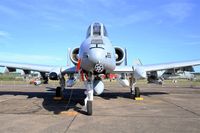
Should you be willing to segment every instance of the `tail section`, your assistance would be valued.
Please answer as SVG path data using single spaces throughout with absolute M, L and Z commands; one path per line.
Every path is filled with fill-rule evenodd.
M 140 59 L 136 59 L 133 63 L 134 65 L 138 65 L 142 66 L 143 65 Z

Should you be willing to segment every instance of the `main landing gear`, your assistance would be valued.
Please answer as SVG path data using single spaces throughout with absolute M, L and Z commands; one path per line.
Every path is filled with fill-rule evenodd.
M 88 115 L 92 115 L 92 101 L 87 101 L 87 113 Z
M 139 87 L 135 87 L 135 97 L 140 97 L 140 91 Z
M 93 94 L 93 78 L 92 74 L 89 73 L 87 76 L 87 79 L 85 83 L 86 89 L 85 93 L 86 97 L 84 100 L 85 105 L 86 109 L 88 115 L 92 115 L 93 111 L 92 110 Z M 65 79 L 63 75 L 60 79 L 60 86 L 56 88 L 56 97 L 53 98 L 56 100 L 61 100 L 63 97 L 63 92 L 65 88 Z
M 135 87 L 136 83 L 136 79 L 134 77 L 132 73 L 131 76 L 129 79 L 130 81 L 129 80 L 130 86 L 131 98 L 135 98 L 140 97 L 140 91 L 139 87 Z
M 56 88 L 56 97 L 62 99 L 64 95 L 63 94 L 65 87 L 65 78 L 62 76 L 60 79 L 60 86 Z

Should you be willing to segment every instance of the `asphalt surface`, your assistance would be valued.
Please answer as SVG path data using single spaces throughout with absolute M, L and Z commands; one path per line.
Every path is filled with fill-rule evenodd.
M 200 133 L 200 88 L 196 87 L 195 88 L 187 87 L 184 88 L 180 87 L 165 87 L 153 85 L 141 86 L 141 96 L 145 100 L 139 101 L 131 99 L 128 88 L 123 88 L 118 84 L 106 82 L 105 85 L 105 92 L 100 96 L 95 96 L 93 104 L 93 116 L 87 116 L 83 107 L 84 91 L 83 87 L 79 85 L 65 91 L 65 98 L 61 101 L 57 101 L 53 99 L 55 92 L 55 86 L 48 85 L 44 86 L 44 85 L 38 87 L 25 85 L 0 85 L 0 133 L 22 133 L 26 132 L 35 133 L 43 133 L 47 132 L 54 133 L 108 133 L 112 132 L 118 133 Z

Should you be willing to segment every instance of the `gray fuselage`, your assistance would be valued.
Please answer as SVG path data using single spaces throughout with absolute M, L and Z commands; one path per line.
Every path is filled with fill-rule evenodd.
M 107 36 L 104 36 L 104 32 L 105 28 L 102 24 L 98 24 L 101 26 L 99 28 L 101 29 L 99 34 L 94 34 L 94 33 L 93 29 L 96 28 L 92 24 L 89 28 L 88 32 L 90 32 L 88 37 L 86 39 L 81 45 L 79 51 L 78 57 L 81 61 L 81 68 L 86 71 L 94 73 L 96 72 L 100 74 L 101 73 L 110 73 L 115 69 L 116 65 L 116 63 L 115 50 Z M 101 69 L 103 70 L 98 70 Z

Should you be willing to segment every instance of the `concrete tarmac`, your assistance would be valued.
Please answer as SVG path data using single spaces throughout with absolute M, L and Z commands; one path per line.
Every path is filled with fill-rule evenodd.
M 93 104 L 93 116 L 87 116 L 83 107 L 84 91 L 83 87 L 79 84 L 72 88 L 65 91 L 65 98 L 61 101 L 57 101 L 53 100 L 55 92 L 55 86 L 45 85 L 40 86 L 4 85 L 0 85 L 0 133 L 53 133 L 133 133 L 200 133 L 200 88 L 196 87 L 195 88 L 185 87 L 186 88 L 178 87 L 165 87 L 154 85 L 141 86 L 141 96 L 145 99 L 141 101 L 137 101 L 130 98 L 129 88 L 123 88 L 118 84 L 106 82 L 105 85 L 105 92 L 100 96 L 95 96 Z

